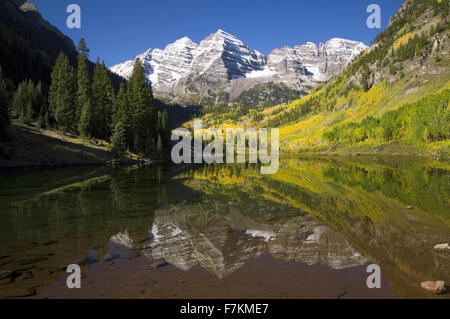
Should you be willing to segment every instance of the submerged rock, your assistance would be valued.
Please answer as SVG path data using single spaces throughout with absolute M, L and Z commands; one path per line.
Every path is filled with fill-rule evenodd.
M 445 293 L 446 291 L 446 285 L 444 281 L 427 281 L 421 283 L 421 287 L 425 290 L 435 295 L 440 295 Z
M 447 243 L 443 244 L 439 244 L 434 247 L 435 250 L 444 251 L 449 251 L 450 253 L 450 245 Z

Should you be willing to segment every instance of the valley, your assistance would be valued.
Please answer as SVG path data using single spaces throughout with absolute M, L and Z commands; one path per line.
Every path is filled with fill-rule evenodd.
M 394 5 L 392 0 L 384 0 L 382 8 L 394 12 L 378 35 L 353 26 L 361 13 L 341 1 L 337 10 L 314 3 L 282 0 L 275 6 L 237 6 L 241 15 L 224 13 L 234 8 L 232 0 L 226 7 L 210 1 L 198 8 L 184 2 L 111 2 L 110 14 L 93 20 L 99 4 L 91 1 L 82 4 L 83 29 L 67 31 L 70 37 L 48 22 L 41 10 L 58 25 L 58 9 L 42 2 L 38 5 L 22 0 L 0 0 L 0 299 L 191 299 L 343 299 L 449 299 L 450 169 L 450 2 L 438 0 L 405 0 Z M 247 31 L 236 34 L 248 39 L 249 29 L 261 38 L 250 45 L 265 47 L 260 53 L 226 30 L 229 21 Z M 71 265 L 81 270 L 81 289 L 69 289 L 66 279 Z M 275 41 L 254 24 L 256 19 L 278 30 Z M 378 270 L 373 275 L 380 286 L 373 289 L 367 281 L 371 267 Z M 317 14 L 289 15 L 302 7 L 314 8 Z M 347 18 L 338 25 L 322 23 L 337 14 Z M 113 61 L 126 61 L 110 67 L 98 53 Z M 204 30 L 218 30 L 205 38 Z M 265 13 L 271 18 L 263 20 L 258 13 Z
M 441 8 L 434 2 L 405 1 L 401 9 L 391 20 L 389 27 L 375 39 L 373 44 L 345 68 L 342 72 L 316 87 L 312 93 L 302 98 L 274 106 L 262 107 L 250 107 L 238 106 L 232 107 L 210 106 L 205 110 L 202 119 L 212 127 L 242 126 L 247 127 L 280 127 L 280 149 L 283 154 L 324 154 L 347 155 L 363 154 L 372 155 L 380 154 L 422 156 L 434 157 L 438 154 L 449 157 L 450 113 L 448 109 L 450 81 L 449 30 L 449 18 L 443 2 Z

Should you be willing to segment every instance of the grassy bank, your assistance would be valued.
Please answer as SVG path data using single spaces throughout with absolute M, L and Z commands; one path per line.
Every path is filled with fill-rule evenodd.
M 321 148 L 313 149 L 305 149 L 298 152 L 281 152 L 282 156 L 299 156 L 297 155 L 306 156 L 387 156 L 396 156 L 419 157 L 434 159 L 436 159 L 438 155 L 440 160 L 450 159 L 449 147 L 448 143 L 432 143 L 429 145 L 416 145 L 397 142 L 383 144 L 371 143 L 349 146 L 341 145 L 325 146 Z
M 113 160 L 110 150 L 110 145 L 103 141 L 90 141 L 52 129 L 38 129 L 32 126 L 22 125 L 14 125 L 10 127 L 9 136 L 9 141 L 0 143 L 0 168 L 4 169 L 11 168 L 42 167 L 56 167 L 69 166 L 92 165 L 106 165 L 109 161 Z M 136 162 L 137 157 L 130 153 L 118 159 L 119 163 L 128 164 Z

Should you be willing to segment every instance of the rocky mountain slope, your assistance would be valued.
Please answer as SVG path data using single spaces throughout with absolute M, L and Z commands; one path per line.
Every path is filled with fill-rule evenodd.
M 28 2 L 20 0 L 1 0 L 0 5 L 0 59 L 4 74 L 6 78 L 10 78 L 16 85 L 21 81 L 30 78 L 36 81 L 50 82 L 50 72 L 53 61 L 62 50 L 70 58 L 72 63 L 76 62 L 77 51 L 71 39 L 63 35 L 59 30 L 43 19 L 35 6 Z
M 204 118 L 206 125 L 226 126 L 241 123 L 254 127 L 280 127 L 280 147 L 283 152 L 292 152 L 352 154 L 375 154 L 379 153 L 432 155 L 439 154 L 443 157 L 449 155 L 450 137 L 449 131 L 450 115 L 448 107 L 450 90 L 450 47 L 448 39 L 450 31 L 449 2 L 432 0 L 405 0 L 398 12 L 390 20 L 388 28 L 378 35 L 370 47 L 350 63 L 343 72 L 318 87 L 309 96 L 287 103 L 274 104 L 262 110 L 255 108 L 232 110 L 225 114 L 219 112 L 207 114 Z
M 66 36 L 57 28 L 44 19 L 35 5 L 24 0 L 2 0 L 0 3 L 0 61 L 4 75 L 7 81 L 10 91 L 22 81 L 27 79 L 31 79 L 36 82 L 41 81 L 45 88 L 50 82 L 50 75 L 52 67 L 56 59 L 60 52 L 64 52 L 68 57 L 70 62 L 73 66 L 77 66 L 77 57 L 78 53 L 72 40 Z M 111 72 L 110 77 L 114 85 L 117 89 L 123 78 Z M 93 70 L 94 64 L 89 62 L 89 67 Z
M 339 73 L 355 58 L 368 47 L 364 43 L 336 38 L 318 45 L 310 42 L 304 45 L 273 50 L 267 57 L 258 51 L 249 49 L 243 42 L 234 36 L 222 30 L 216 31 L 198 44 L 186 37 L 182 38 L 167 46 L 164 50 L 158 49 L 150 49 L 136 57 L 143 62 L 148 79 L 152 82 L 156 95 L 174 101 L 190 101 L 201 104 L 225 104 L 230 101 L 234 101 L 245 91 L 257 85 L 267 83 L 282 83 L 289 86 L 299 97 L 321 82 L 325 81 Z M 131 75 L 134 59 L 112 67 L 111 71 L 126 78 Z

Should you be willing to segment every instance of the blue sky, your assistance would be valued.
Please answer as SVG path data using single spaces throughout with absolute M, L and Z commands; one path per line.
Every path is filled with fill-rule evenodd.
M 77 43 L 81 36 L 85 38 L 91 51 L 91 60 L 95 60 L 98 55 L 109 66 L 131 59 L 149 48 L 163 48 L 168 44 L 184 36 L 188 36 L 197 43 L 220 28 L 238 37 L 251 49 L 255 49 L 267 55 L 272 49 L 311 42 L 324 42 L 334 37 L 338 37 L 361 41 L 370 44 L 378 33 L 386 27 L 390 18 L 400 7 L 402 0 L 264 0 L 189 0 L 57 0 L 29 0 L 37 6 L 43 17 L 56 26 Z M 66 9 L 71 2 L 80 5 L 82 12 L 82 29 L 69 29 L 66 25 L 67 16 Z M 365 21 L 369 15 L 366 11 L 367 6 L 373 3 L 380 5 L 382 12 L 382 29 L 368 29 Z

